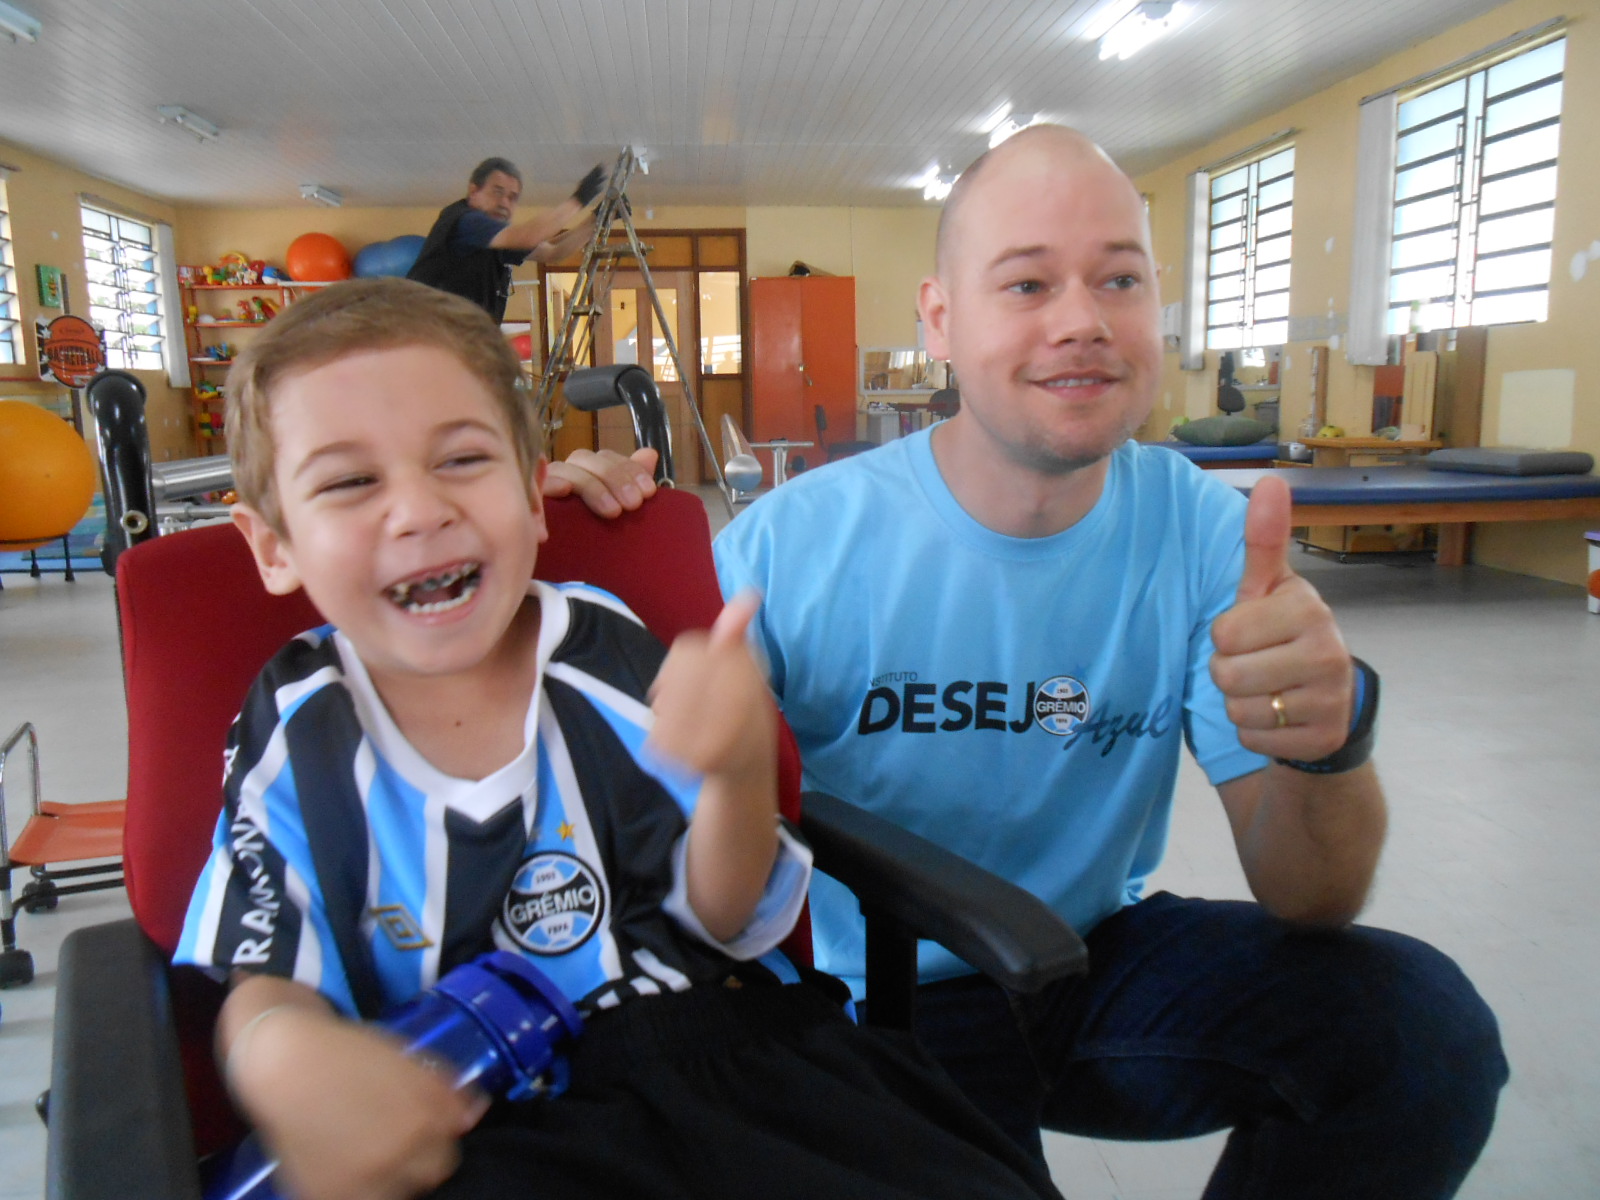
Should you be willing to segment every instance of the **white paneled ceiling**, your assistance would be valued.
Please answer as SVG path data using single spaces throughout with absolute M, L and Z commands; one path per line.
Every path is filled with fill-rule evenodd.
M 647 152 L 651 172 L 632 187 L 636 204 L 922 204 L 907 182 L 937 163 L 960 169 L 987 145 L 977 126 L 1002 103 L 1082 127 L 1134 173 L 1152 168 L 1498 5 L 1501 0 L 1196 0 L 1184 27 L 1127 62 L 1103 62 L 1084 32 L 1108 7 L 1128 9 L 1131 0 L 11 0 L 44 25 L 36 44 L 0 42 L 0 138 L 154 196 L 209 205 L 297 205 L 301 182 L 333 187 L 352 205 L 436 204 L 460 193 L 471 165 L 495 152 L 522 164 L 530 198 L 547 201 L 569 190 L 586 169 L 631 143 Z M 157 105 L 181 104 L 222 129 L 206 143 L 156 116 Z

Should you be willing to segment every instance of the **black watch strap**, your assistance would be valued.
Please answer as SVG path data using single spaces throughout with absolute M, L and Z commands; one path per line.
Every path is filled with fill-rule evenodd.
M 1352 656 L 1352 661 L 1357 673 L 1358 707 L 1350 732 L 1344 745 L 1326 757 L 1312 761 L 1277 758 L 1276 762 L 1294 769 L 1315 774 L 1334 774 L 1346 772 L 1360 766 L 1370 759 L 1376 740 L 1376 720 L 1379 696 L 1379 678 L 1377 672 L 1362 659 Z

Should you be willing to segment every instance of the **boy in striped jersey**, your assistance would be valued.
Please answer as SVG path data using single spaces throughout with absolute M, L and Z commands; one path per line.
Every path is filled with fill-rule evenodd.
M 234 513 L 270 592 L 304 588 L 331 624 L 299 636 L 264 668 L 229 736 L 223 810 L 212 855 L 193 896 L 177 958 L 232 977 L 217 1039 L 230 1089 L 281 1161 L 280 1177 L 297 1197 L 522 1196 L 689 1196 L 759 1189 L 774 1196 L 1053 1196 L 1049 1182 L 918 1052 L 896 1038 L 856 1028 L 812 981 L 785 987 L 758 964 L 794 926 L 810 879 L 810 852 L 776 814 L 774 707 L 743 637 L 756 602 L 731 602 L 708 635 L 686 635 L 667 653 L 615 597 L 588 587 L 530 582 L 544 529 L 540 446 L 514 358 L 491 321 L 465 301 L 405 280 L 373 279 L 338 285 L 297 303 L 266 328 L 229 375 L 228 422 L 240 503 Z M 355 1018 L 371 1018 L 491 946 L 530 955 L 590 1019 L 573 1052 L 570 1091 L 553 1104 L 490 1107 Z

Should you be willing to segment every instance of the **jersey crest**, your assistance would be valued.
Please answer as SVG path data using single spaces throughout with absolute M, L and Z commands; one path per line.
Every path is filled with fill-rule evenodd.
M 502 921 L 516 943 L 531 954 L 546 956 L 567 954 L 585 943 L 601 926 L 605 915 L 605 893 L 596 872 L 579 858 L 563 851 L 541 850 L 522 862 L 502 903 Z

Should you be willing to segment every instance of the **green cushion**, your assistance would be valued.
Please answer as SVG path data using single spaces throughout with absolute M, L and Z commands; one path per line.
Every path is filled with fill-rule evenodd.
M 1240 415 L 1229 414 L 1202 418 L 1176 426 L 1171 431 L 1173 436 L 1191 445 L 1204 446 L 1242 446 L 1262 441 L 1275 432 L 1271 425 L 1256 419 Z

